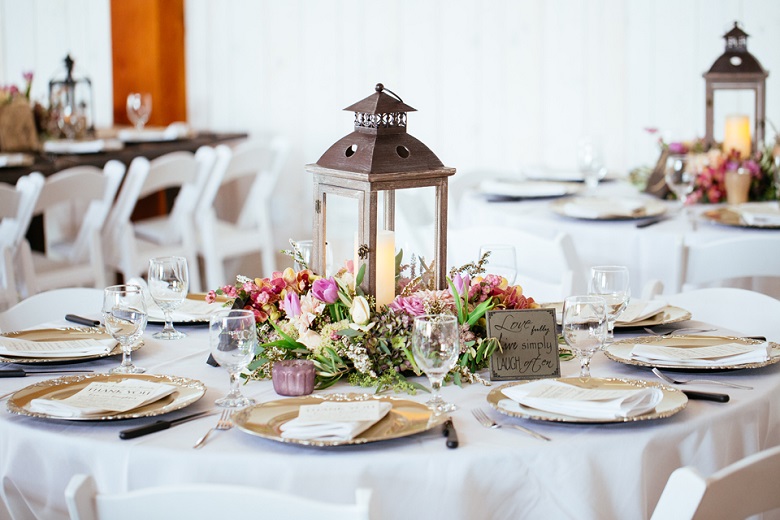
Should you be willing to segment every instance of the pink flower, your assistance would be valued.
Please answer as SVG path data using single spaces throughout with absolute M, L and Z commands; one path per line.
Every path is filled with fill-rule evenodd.
M 290 291 L 286 295 L 281 305 L 282 308 L 289 317 L 294 318 L 301 314 L 301 309 L 300 300 L 298 296 L 295 292 Z
M 674 154 L 687 153 L 688 149 L 684 143 L 678 142 L 673 142 L 668 145 L 669 152 Z
M 338 286 L 333 278 L 320 278 L 313 283 L 312 288 L 312 294 L 321 301 L 327 304 L 332 304 L 338 301 Z
M 229 298 L 235 298 L 239 295 L 238 294 L 236 287 L 231 285 L 227 285 L 222 287 L 222 290 L 225 295 Z
M 216 294 L 215 290 L 210 290 L 207 294 L 205 298 L 205 301 L 210 304 L 215 302 L 216 300 Z
M 32 82 L 34 74 L 32 71 L 28 71 L 23 73 L 23 77 L 26 83 L 28 83 Z
M 397 313 L 404 313 L 413 316 L 418 316 L 426 314 L 422 299 L 416 296 L 398 296 L 388 306 L 391 310 Z
M 465 292 L 467 293 L 470 286 L 470 277 L 466 274 L 462 276 L 461 274 L 456 274 L 452 280 L 458 294 L 462 294 Z

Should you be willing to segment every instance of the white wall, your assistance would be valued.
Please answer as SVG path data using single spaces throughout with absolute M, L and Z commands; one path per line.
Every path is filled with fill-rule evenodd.
M 583 135 L 602 135 L 609 168 L 619 173 L 654 160 L 658 149 L 644 127 L 658 127 L 670 138 L 691 138 L 704 133 L 704 81 L 701 75 L 723 51 L 722 35 L 739 19 L 750 36 L 748 46 L 768 71 L 768 119 L 780 123 L 780 1 L 764 0 L 186 0 L 188 113 L 191 124 L 199 128 L 248 131 L 255 135 L 282 134 L 291 139 L 293 151 L 275 208 L 280 246 L 286 237 L 309 234 L 311 212 L 310 184 L 302 165 L 316 161 L 329 145 L 352 130 L 352 114 L 340 110 L 372 93 L 374 84 L 381 81 L 419 111 L 409 115 L 409 132 L 427 144 L 446 164 L 462 170 L 516 170 L 522 165 L 539 164 L 558 168 L 575 167 L 575 142 Z M 66 52 L 71 51 L 95 82 L 99 121 L 111 121 L 109 2 L 105 0 L 0 0 L 0 84 L 20 80 L 21 70 L 36 69 L 38 94 Z M 746 96 L 728 96 L 718 113 L 753 111 Z

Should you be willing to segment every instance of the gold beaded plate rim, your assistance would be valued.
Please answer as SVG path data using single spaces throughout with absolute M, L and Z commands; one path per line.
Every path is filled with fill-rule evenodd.
M 689 335 L 681 335 L 667 337 L 649 336 L 623 339 L 606 346 L 605 355 L 611 360 L 628 365 L 696 371 L 711 371 L 759 368 L 780 362 L 780 345 L 769 341 L 770 351 L 769 359 L 759 362 L 752 362 L 711 366 L 695 366 L 678 364 L 663 361 L 651 362 L 631 358 L 631 351 L 635 343 L 661 346 L 680 347 L 684 346 L 691 347 L 699 347 L 730 343 L 741 343 L 747 345 L 757 345 L 765 342 L 750 338 L 727 336 Z
M 90 339 L 112 339 L 103 327 L 62 327 L 56 328 L 33 329 L 18 331 L 12 331 L 0 334 L 2 336 L 39 342 L 48 341 L 64 341 Z M 0 355 L 0 362 L 8 363 L 25 364 L 69 363 L 94 360 L 101 358 L 119 355 L 122 353 L 121 346 L 116 342 L 114 347 L 108 352 L 78 356 L 42 358 L 38 357 L 28 357 L 4 355 Z M 142 341 L 133 346 L 133 352 L 142 346 Z
M 553 380 L 585 388 L 598 388 L 627 389 L 653 387 L 660 388 L 663 393 L 663 398 L 653 411 L 644 414 L 631 417 L 617 417 L 608 419 L 575 417 L 563 414 L 533 409 L 520 404 L 503 395 L 502 390 L 509 387 L 525 384 L 533 381 L 522 381 L 507 383 L 491 390 L 486 398 L 491 407 L 500 413 L 508 416 L 541 421 L 584 424 L 604 424 L 634 422 L 667 418 L 672 416 L 684 409 L 688 402 L 687 396 L 680 390 L 652 381 L 615 378 L 591 378 L 585 382 L 578 377 L 554 378 Z M 510 410 L 506 408 L 505 401 L 509 401 L 518 410 Z
M 352 393 L 318 394 L 299 397 L 291 397 L 258 404 L 246 408 L 233 415 L 234 425 L 240 430 L 251 435 L 280 442 L 313 447 L 327 447 L 357 445 L 406 437 L 427 431 L 443 423 L 447 419 L 446 415 L 435 416 L 426 405 L 399 397 Z M 392 403 L 392 407 L 385 417 L 371 427 L 351 440 L 327 440 L 282 438 L 280 426 L 290 420 L 296 418 L 301 405 L 315 405 L 327 401 L 336 401 L 349 402 L 375 400 Z
M 645 319 L 629 323 L 616 323 L 615 328 L 620 329 L 629 329 L 643 327 L 649 327 L 670 324 L 690 320 L 692 316 L 691 312 L 679 307 L 670 305 L 667 305 L 656 314 Z M 549 302 L 540 304 L 542 308 L 552 308 L 556 310 L 556 319 L 559 326 L 562 314 L 563 306 L 563 302 Z
M 181 409 L 196 402 L 205 394 L 206 386 L 198 380 L 170 375 L 142 374 L 86 374 L 84 375 L 65 376 L 38 382 L 14 393 L 8 400 L 7 408 L 10 413 L 45 419 L 76 421 L 104 421 L 130 419 L 157 416 Z M 63 399 L 74 394 L 93 382 L 109 382 L 116 383 L 127 379 L 136 379 L 173 385 L 178 388 L 171 394 L 157 401 L 127 412 L 108 414 L 97 417 L 62 417 L 33 411 L 28 407 L 31 400 L 37 398 L 56 398 Z
M 748 224 L 743 220 L 738 212 L 728 207 L 723 207 L 705 211 L 701 213 L 701 217 L 705 220 L 710 222 L 716 224 L 732 227 L 775 230 L 780 229 L 780 226 L 776 225 L 754 225 Z

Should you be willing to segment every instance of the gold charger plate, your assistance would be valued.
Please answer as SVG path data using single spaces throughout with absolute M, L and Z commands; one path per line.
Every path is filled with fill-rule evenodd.
M 630 215 L 624 214 L 607 215 L 596 217 L 590 217 L 574 215 L 566 211 L 567 204 L 576 204 L 579 199 L 575 198 L 562 199 L 556 200 L 550 203 L 550 208 L 559 215 L 580 220 L 599 221 L 607 221 L 634 220 L 663 215 L 667 209 L 665 204 L 661 201 L 649 199 L 643 201 L 644 205 Z
M 205 315 L 182 320 L 173 320 L 173 326 L 181 325 L 206 324 L 210 322 L 210 315 Z M 206 293 L 189 293 L 186 297 L 187 300 L 205 302 Z M 219 310 L 224 309 L 223 304 L 232 300 L 224 295 L 217 295 L 215 303 L 211 305 L 217 305 Z M 154 324 L 164 324 L 164 319 L 160 316 L 153 316 L 149 315 L 147 319 L 147 323 Z M 154 301 L 149 296 L 149 300 L 147 303 L 148 308 L 154 306 L 155 310 L 162 312 Z
M 645 319 L 630 323 L 616 323 L 615 328 L 620 329 L 625 328 L 627 329 L 641 327 L 648 327 L 673 323 L 690 320 L 692 316 L 690 312 L 679 307 L 667 305 L 656 314 Z M 553 308 L 556 312 L 556 322 L 560 326 L 563 307 L 563 302 L 550 302 L 539 304 L 543 308 Z
M 40 418 L 75 421 L 101 421 L 140 418 L 161 415 L 189 406 L 198 400 L 205 394 L 206 388 L 204 384 L 197 380 L 175 376 L 148 374 L 88 374 L 82 375 L 67 376 L 39 382 L 19 390 L 10 397 L 7 404 L 8 412 Z M 29 407 L 30 400 L 38 398 L 64 399 L 78 392 L 92 382 L 118 382 L 127 379 L 137 379 L 174 385 L 178 388 L 171 394 L 159 400 L 128 412 L 109 414 L 103 416 L 83 418 L 75 417 L 61 417 L 32 411 Z
M 7 332 L 0 335 L 7 337 L 39 342 L 79 340 L 88 339 L 113 339 L 102 327 L 91 327 L 87 328 L 75 327 L 63 327 L 61 328 L 49 328 Z M 0 362 L 23 364 L 68 363 L 92 360 L 122 354 L 121 347 L 118 342 L 110 352 L 82 356 L 45 358 L 35 357 L 20 357 L 4 355 L 0 355 Z M 133 350 L 139 349 L 142 343 L 133 346 Z
M 301 445 L 322 447 L 331 446 L 354 445 L 399 438 L 424 432 L 446 421 L 446 415 L 434 416 L 429 408 L 423 404 L 408 400 L 389 396 L 350 393 L 348 394 L 319 394 L 300 397 L 294 397 L 258 404 L 247 408 L 234 415 L 233 420 L 236 427 L 249 434 L 276 441 Z M 297 417 L 301 405 L 315 405 L 327 401 L 365 401 L 378 400 L 392 403 L 392 408 L 387 415 L 367 430 L 350 440 L 302 440 L 282 437 L 280 428 L 284 423 Z
M 774 225 L 750 225 L 743 221 L 739 213 L 728 207 L 723 207 L 705 211 L 701 213 L 702 218 L 712 223 L 728 226 L 757 229 L 780 229 L 780 226 Z
M 559 381 L 584 388 L 631 389 L 637 388 L 654 387 L 660 388 L 663 393 L 663 398 L 654 411 L 631 417 L 617 417 L 609 419 L 595 419 L 576 417 L 563 414 L 534 409 L 520 404 L 508 398 L 502 393 L 502 389 L 518 385 L 526 384 L 531 381 L 519 381 L 505 384 L 491 390 L 486 398 L 491 407 L 503 414 L 509 416 L 535 420 L 570 423 L 598 424 L 632 422 L 665 418 L 669 417 L 684 409 L 688 401 L 687 396 L 680 390 L 650 381 L 612 378 L 592 378 L 584 382 L 578 377 L 555 378 Z
M 747 345 L 756 345 L 764 342 L 759 340 L 741 337 L 694 335 L 674 335 L 667 338 L 659 336 L 646 336 L 619 340 L 607 346 L 605 353 L 608 358 L 620 363 L 638 366 L 700 371 L 747 369 L 758 368 L 780 362 L 780 345 L 770 341 L 771 350 L 769 358 L 764 361 L 713 366 L 700 366 L 682 365 L 660 360 L 653 363 L 632 358 L 631 353 L 634 344 L 644 344 L 673 347 L 701 347 L 729 343 L 739 343 Z

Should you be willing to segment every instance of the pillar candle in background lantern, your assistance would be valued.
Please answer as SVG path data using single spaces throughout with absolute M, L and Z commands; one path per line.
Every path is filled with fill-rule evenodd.
M 377 261 L 376 278 L 377 276 L 376 303 L 378 307 L 391 303 L 395 296 L 395 237 L 393 231 L 383 230 L 377 232 L 377 250 L 376 255 Z
M 733 150 L 739 151 L 741 159 L 748 159 L 751 155 L 751 145 L 750 124 L 749 117 L 745 115 L 730 115 L 726 119 L 725 131 L 723 145 L 723 151 L 728 154 Z

